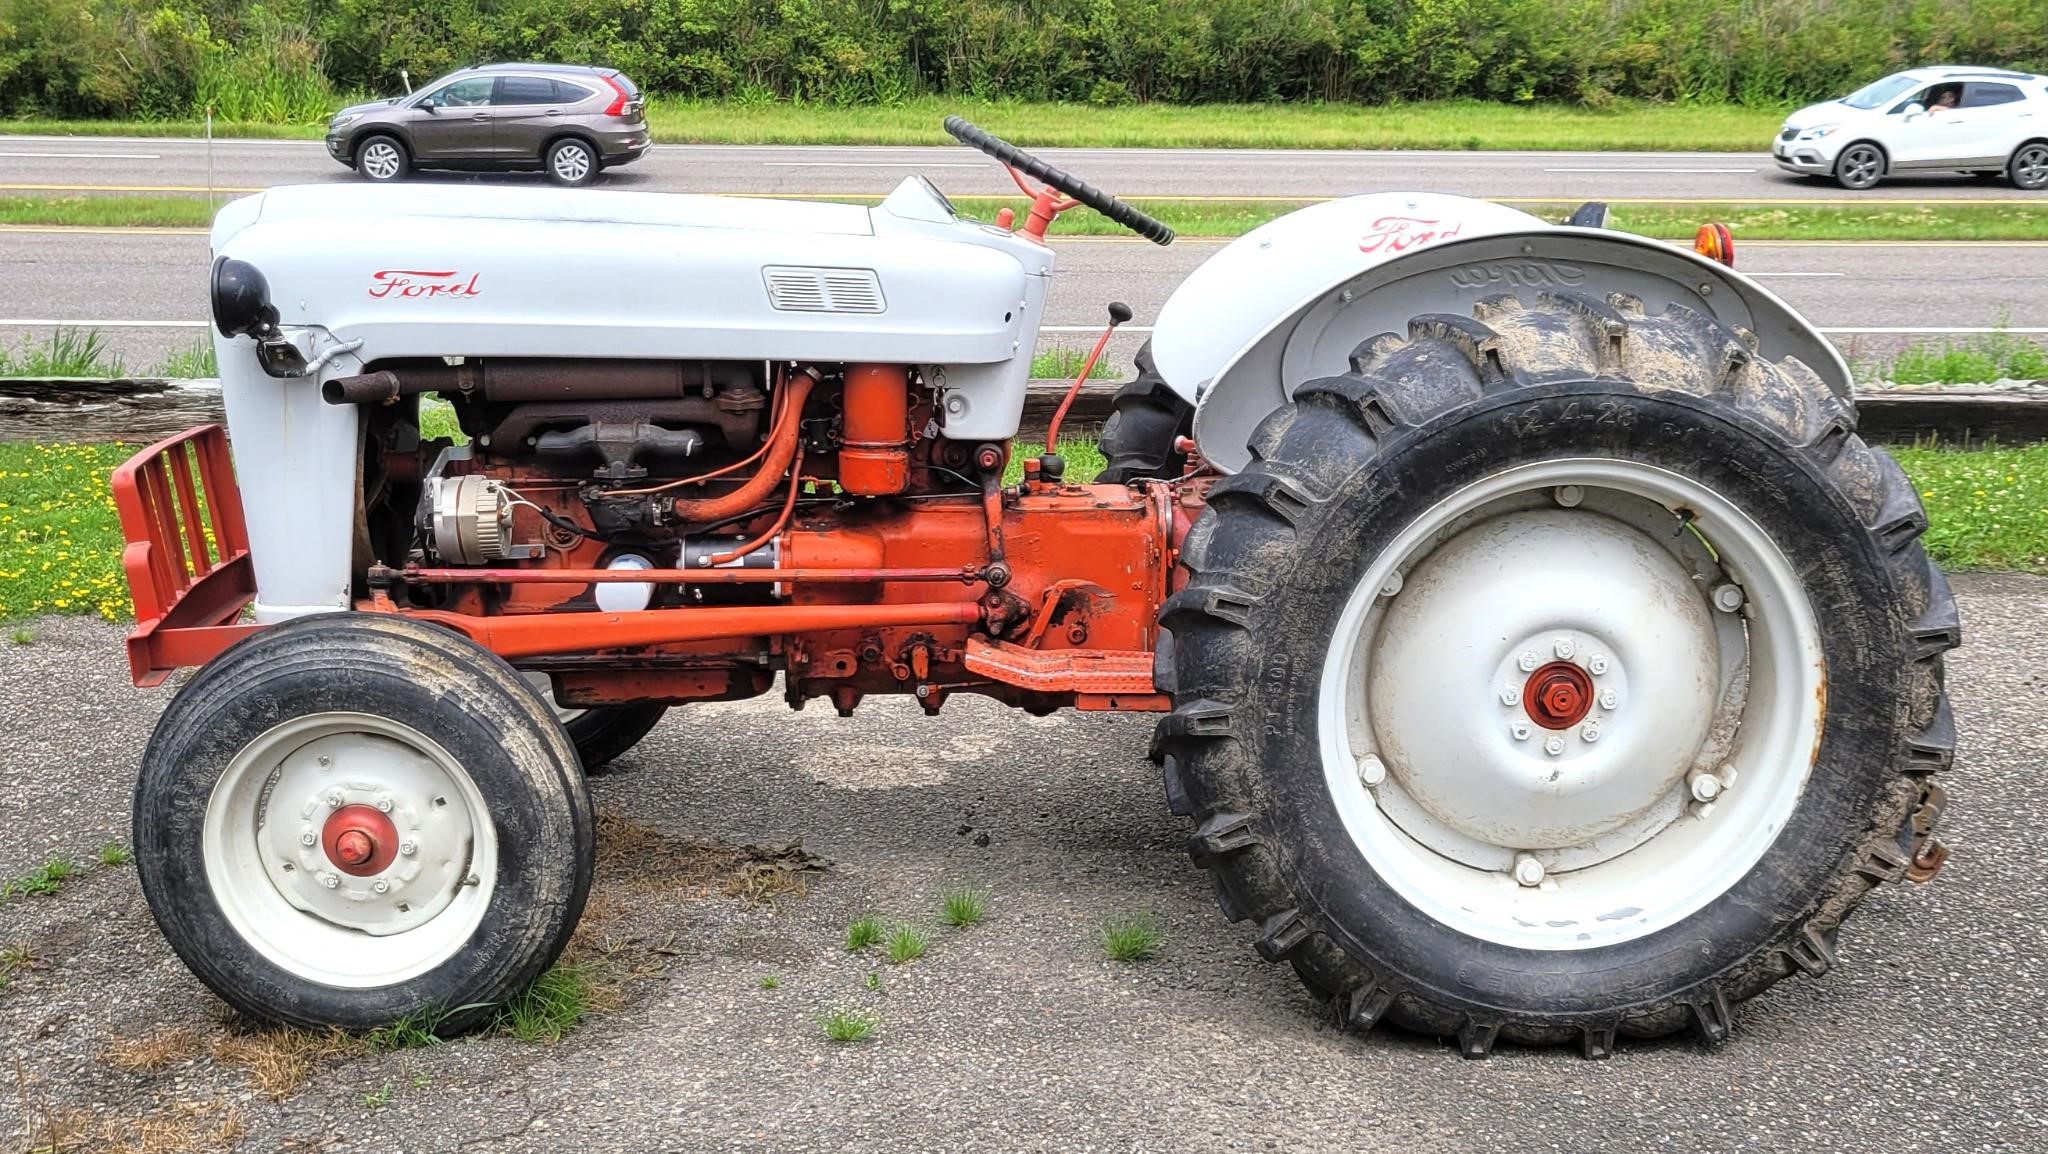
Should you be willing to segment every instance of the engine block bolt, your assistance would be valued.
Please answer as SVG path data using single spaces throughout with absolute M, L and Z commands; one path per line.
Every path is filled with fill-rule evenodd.
M 391 812 L 394 807 L 393 799 L 387 794 L 380 795 L 376 800 L 375 806 L 378 811 L 386 813 Z
M 1404 583 L 1403 575 L 1397 570 L 1389 574 L 1380 588 L 1379 592 L 1382 597 L 1393 597 L 1401 591 Z
M 1710 803 L 1717 798 L 1722 789 L 1722 782 L 1715 776 L 1708 773 L 1698 773 L 1691 779 L 1690 788 L 1693 798 L 1702 803 Z
M 1741 588 L 1733 584 L 1724 584 L 1713 590 L 1713 602 L 1716 608 L 1724 612 L 1734 612 L 1743 606 L 1745 597 Z
M 1544 748 L 1546 753 L 1552 756 L 1557 756 L 1563 754 L 1565 743 L 1561 737 L 1553 736 L 1545 741 Z
M 339 808 L 345 803 L 345 795 L 339 790 L 332 790 L 327 794 L 326 799 L 327 805 L 331 808 Z
M 375 893 L 382 894 L 388 892 L 390 887 L 389 882 L 383 879 L 378 879 L 373 883 L 372 887 Z
M 1514 687 L 1509 687 L 1501 691 L 1500 696 L 1501 703 L 1506 706 L 1514 706 L 1520 702 L 1520 690 Z
M 1534 651 L 1524 651 L 1518 656 L 1517 665 L 1523 672 L 1533 672 L 1541 660 Z
M 302 845 L 311 846 L 317 843 L 317 835 L 311 831 L 307 831 L 302 833 L 300 840 Z
M 1576 485 L 1564 485 L 1556 488 L 1553 495 L 1556 502 L 1560 507 L 1571 508 L 1578 506 L 1583 498 L 1583 491 L 1581 487 Z
M 1531 735 L 1532 731 L 1530 726 L 1524 721 L 1517 720 L 1510 723 L 1509 730 L 1511 737 L 1517 741 L 1526 741 Z
M 1570 638 L 1559 638 L 1554 643 L 1553 647 L 1555 655 L 1560 659 L 1570 659 L 1576 653 L 1576 646 Z
M 414 855 L 417 851 L 417 844 L 409 840 L 401 843 L 400 848 L 400 854 L 408 856 Z
M 1540 885 L 1544 879 L 1546 871 L 1541 862 L 1530 853 L 1521 852 L 1516 855 L 1513 868 L 1513 875 L 1517 883 L 1525 887 L 1534 887 Z
M 1593 674 L 1598 675 L 1606 673 L 1608 668 L 1608 660 L 1605 654 L 1593 654 L 1588 661 L 1588 668 Z
M 320 876 L 321 883 L 325 888 L 332 889 L 338 888 L 339 884 L 339 876 L 329 873 L 322 873 Z
M 1360 759 L 1358 769 L 1360 780 L 1366 787 L 1376 787 L 1386 778 L 1386 768 L 1384 762 L 1375 755 L 1367 755 Z
M 1580 728 L 1579 734 L 1582 739 L 1589 743 L 1595 742 L 1599 739 L 1601 731 L 1597 725 L 1589 722 Z

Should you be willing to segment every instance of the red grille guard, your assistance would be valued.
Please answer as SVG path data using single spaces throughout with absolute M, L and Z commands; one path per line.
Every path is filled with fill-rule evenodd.
M 134 683 L 145 686 L 160 684 L 176 667 L 200 665 L 259 627 L 235 623 L 256 592 L 245 519 L 232 467 L 227 436 L 221 425 L 208 424 L 160 441 L 132 457 L 111 474 L 111 487 L 126 542 L 122 558 L 137 621 L 126 644 Z

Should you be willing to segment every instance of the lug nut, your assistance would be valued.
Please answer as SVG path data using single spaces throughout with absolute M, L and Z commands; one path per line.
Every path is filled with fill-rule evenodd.
M 331 889 L 337 888 L 339 884 L 339 880 L 338 876 L 330 873 L 324 873 L 320 875 L 321 884 L 326 888 Z
M 1389 575 L 1383 583 L 1379 592 L 1382 597 L 1391 597 L 1397 595 L 1404 586 L 1404 576 L 1397 570 Z
M 1691 794 L 1696 801 L 1703 803 L 1712 803 L 1722 790 L 1722 783 L 1716 776 L 1706 773 L 1699 773 L 1692 778 L 1690 785 Z
M 317 763 L 320 767 L 325 768 L 331 766 L 331 757 L 323 754 L 317 757 Z
M 1598 703 L 1603 709 L 1612 710 L 1618 706 L 1618 693 L 1612 689 L 1606 689 L 1599 694 Z
M 329 792 L 326 798 L 327 805 L 331 808 L 339 808 L 345 803 L 345 795 L 339 790 L 334 790 Z
M 1606 673 L 1608 668 L 1608 660 L 1605 654 L 1593 654 L 1588 661 L 1588 668 L 1593 674 L 1598 675 Z
M 1583 498 L 1583 492 L 1580 486 L 1574 485 L 1564 485 L 1556 488 L 1553 495 L 1556 502 L 1561 507 L 1570 508 L 1578 506 Z
M 381 812 L 388 813 L 392 811 L 394 804 L 390 796 L 387 794 L 378 796 L 375 805 L 376 809 Z
M 1544 747 L 1546 753 L 1552 756 L 1561 755 L 1566 745 L 1561 737 L 1553 736 L 1546 740 Z
M 401 843 L 399 852 L 403 855 L 410 856 L 416 853 L 417 847 L 415 842 L 407 840 Z
M 374 891 L 379 894 L 385 893 L 390 889 L 388 881 L 383 879 L 379 879 L 374 882 L 372 887 Z
M 318 839 L 315 833 L 311 831 L 307 831 L 302 833 L 300 840 L 302 845 L 307 846 L 311 846 L 316 844 Z
M 1534 651 L 1524 651 L 1518 656 L 1517 663 L 1518 667 L 1524 672 L 1533 672 L 1541 661 Z
M 1713 590 L 1713 602 L 1716 608 L 1724 612 L 1734 612 L 1743 606 L 1745 597 L 1742 589 L 1734 584 L 1724 584 Z
M 1506 706 L 1514 706 L 1520 702 L 1520 691 L 1516 688 L 1510 687 L 1501 691 L 1500 696 L 1501 703 Z
M 1579 733 L 1582 739 L 1590 744 L 1599 740 L 1600 730 L 1598 726 L 1590 722 L 1581 727 Z
M 1386 767 L 1381 759 L 1373 755 L 1367 755 L 1360 760 L 1358 770 L 1361 782 L 1368 787 L 1375 787 L 1385 779 Z
M 1554 644 L 1554 653 L 1560 659 L 1569 659 L 1574 655 L 1576 648 L 1572 640 L 1568 638 L 1558 638 Z
M 1523 887 L 1534 887 L 1540 885 L 1545 876 L 1545 869 L 1541 862 L 1531 854 L 1524 852 L 1516 854 L 1513 870 L 1514 879 Z
M 1510 723 L 1509 732 L 1515 741 L 1526 741 L 1531 735 L 1531 727 L 1525 722 L 1518 720 Z

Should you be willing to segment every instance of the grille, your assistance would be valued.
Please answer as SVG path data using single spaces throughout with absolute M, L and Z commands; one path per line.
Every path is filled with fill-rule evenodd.
M 867 269 L 781 266 L 769 266 L 762 269 L 771 305 L 779 311 L 877 314 L 887 309 L 876 272 Z

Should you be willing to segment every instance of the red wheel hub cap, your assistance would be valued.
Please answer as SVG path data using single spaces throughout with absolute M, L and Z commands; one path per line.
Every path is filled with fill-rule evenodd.
M 379 873 L 388 867 L 397 855 L 399 840 L 394 824 L 387 815 L 372 806 L 356 804 L 337 809 L 324 824 L 321 840 L 326 855 L 337 869 L 353 876 L 367 876 Z
M 1522 694 L 1526 712 L 1536 724 L 1547 729 L 1562 730 L 1577 724 L 1590 710 L 1594 697 L 1592 680 L 1585 670 L 1570 661 L 1556 661 L 1535 670 L 1528 679 Z

